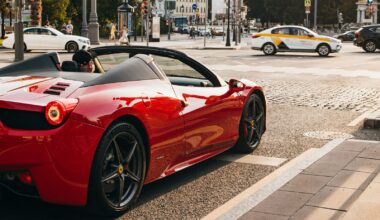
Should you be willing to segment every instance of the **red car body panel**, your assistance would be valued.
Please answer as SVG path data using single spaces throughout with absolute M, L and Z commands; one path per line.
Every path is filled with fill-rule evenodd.
M 84 206 L 87 202 L 88 187 L 93 159 L 102 136 L 110 125 L 119 119 L 132 118 L 140 123 L 146 135 L 145 139 L 149 154 L 149 162 L 145 184 L 152 182 L 221 153 L 234 145 L 238 138 L 239 125 L 242 112 L 247 96 L 254 92 L 262 93 L 262 88 L 249 81 L 243 81 L 246 86 L 243 92 L 237 93 L 231 93 L 228 86 L 213 88 L 199 88 L 172 86 L 169 82 L 162 80 L 149 80 L 107 84 L 85 87 L 81 87 L 81 82 L 59 78 L 33 77 L 11 78 L 1 78 L 0 85 L 0 108 L 39 112 L 44 112 L 47 104 L 52 101 L 69 98 L 79 99 L 79 103 L 62 126 L 48 130 L 19 130 L 10 128 L 0 121 L 0 172 L 25 170 L 30 171 L 35 185 L 42 200 L 52 203 Z M 69 85 L 67 90 L 58 96 L 47 95 L 42 93 L 59 82 Z

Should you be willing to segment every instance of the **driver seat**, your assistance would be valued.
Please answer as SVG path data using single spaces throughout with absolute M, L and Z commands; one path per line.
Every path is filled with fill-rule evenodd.
M 80 72 L 80 68 L 79 64 L 75 61 L 63 61 L 62 65 L 61 67 L 62 71 L 67 72 Z

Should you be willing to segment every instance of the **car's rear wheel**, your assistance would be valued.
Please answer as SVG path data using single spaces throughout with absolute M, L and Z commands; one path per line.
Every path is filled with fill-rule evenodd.
M 320 45 L 319 45 L 317 49 L 317 54 L 318 52 L 319 56 L 324 57 L 330 56 L 329 55 L 331 51 L 330 47 L 326 44 L 322 44 Z
M 119 123 L 114 125 L 106 132 L 101 141 L 93 162 L 89 186 L 88 207 L 90 212 L 106 216 L 118 216 L 128 210 L 137 200 L 140 194 L 144 182 L 146 170 L 146 157 L 144 143 L 138 130 L 132 125 L 128 123 Z
M 241 153 L 251 153 L 259 146 L 264 129 L 265 123 L 265 111 L 264 104 L 260 97 L 256 94 L 252 94 L 248 99 L 244 108 L 243 111 L 239 128 L 239 139 L 235 147 L 236 150 Z
M 263 47 L 263 53 L 268 56 L 273 55 L 275 55 L 277 51 L 276 52 L 276 47 L 271 43 L 266 43 Z
M 366 52 L 370 53 L 374 53 L 376 50 L 376 43 L 374 41 L 370 40 L 368 41 L 366 41 L 363 48 Z
M 79 45 L 75 42 L 68 42 L 66 46 L 66 50 L 70 53 L 73 53 L 78 51 L 79 49 Z

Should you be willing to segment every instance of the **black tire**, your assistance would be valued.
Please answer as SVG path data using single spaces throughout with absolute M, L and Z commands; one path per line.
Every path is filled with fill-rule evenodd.
M 318 56 L 325 57 L 329 56 L 330 52 L 331 54 L 331 49 L 329 45 L 325 44 L 322 44 L 318 46 L 317 49 L 317 53 L 320 55 Z
M 275 45 L 271 43 L 267 43 L 263 45 L 262 49 L 263 53 L 267 56 L 271 56 L 276 54 L 277 52 Z
M 264 129 L 265 117 L 265 110 L 263 100 L 256 94 L 252 94 L 247 100 L 242 114 L 240 123 L 239 128 L 239 138 L 237 143 L 234 149 L 240 153 L 251 153 L 259 146 Z
M 376 47 L 376 42 L 372 41 L 373 40 L 369 40 L 365 42 L 363 48 L 367 53 L 373 53 L 375 52 L 377 48 Z
M 132 125 L 128 123 L 116 123 L 107 130 L 99 144 L 92 167 L 89 185 L 88 200 L 88 211 L 91 213 L 109 217 L 114 217 L 119 216 L 128 210 L 138 199 L 145 179 L 146 169 L 146 154 L 143 140 L 137 129 Z
M 78 51 L 79 49 L 79 45 L 75 42 L 71 41 L 67 43 L 66 46 L 66 50 L 70 53 L 74 53 Z

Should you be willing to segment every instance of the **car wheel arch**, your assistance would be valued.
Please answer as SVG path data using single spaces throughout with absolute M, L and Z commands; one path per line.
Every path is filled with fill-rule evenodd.
M 117 118 L 111 123 L 110 124 L 108 127 L 112 127 L 114 124 L 121 123 L 123 122 L 132 124 L 138 130 L 142 137 L 146 154 L 147 165 L 146 163 L 147 170 L 149 170 L 150 161 L 150 157 L 151 151 L 149 141 L 149 136 L 146 128 L 141 120 L 137 117 L 129 114 L 130 115 L 124 115 Z M 148 173 L 147 171 L 146 175 Z
M 80 50 L 79 45 L 79 43 L 73 40 L 69 40 L 65 45 L 64 51 L 65 50 L 69 49 L 68 48 L 68 45 L 71 43 L 75 43 L 78 47 L 79 51 Z
M 262 102 L 263 103 L 264 111 L 265 112 L 267 111 L 267 107 L 265 95 L 264 95 L 263 91 L 257 89 L 255 90 L 254 90 L 250 93 L 248 97 L 252 95 L 253 94 L 254 94 L 258 95 Z M 266 118 L 265 116 L 264 121 L 265 121 L 264 126 L 264 132 L 266 129 Z
M 318 52 L 318 48 L 321 46 L 326 45 L 329 49 L 330 53 L 331 51 L 332 50 L 330 45 L 327 43 L 323 42 L 319 44 L 318 44 L 315 50 L 315 52 Z

